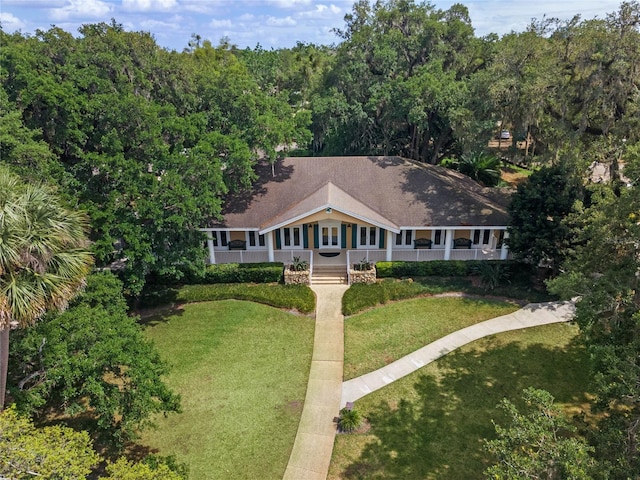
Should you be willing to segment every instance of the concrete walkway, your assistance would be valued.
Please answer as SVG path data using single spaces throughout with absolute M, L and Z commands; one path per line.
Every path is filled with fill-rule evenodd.
M 348 285 L 313 285 L 312 290 L 316 293 L 317 301 L 313 354 L 307 390 L 302 414 L 293 448 L 283 480 L 326 480 L 330 463 L 337 426 L 332 420 L 339 414 L 342 388 L 344 351 L 343 317 L 341 313 L 342 297 Z
M 514 313 L 488 320 L 457 331 L 438 340 L 378 370 L 343 383 L 342 390 L 341 406 L 345 406 L 347 402 L 352 402 L 389 384 L 407 375 L 462 346 L 483 337 L 498 333 L 571 320 L 575 311 L 574 304 L 570 302 L 551 302 L 540 304 L 530 304 Z

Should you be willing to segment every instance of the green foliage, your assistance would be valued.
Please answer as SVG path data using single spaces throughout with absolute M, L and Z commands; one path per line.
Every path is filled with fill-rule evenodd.
M 524 267 L 517 262 L 512 261 L 492 260 L 472 260 L 468 261 L 453 260 L 449 261 L 435 261 L 413 262 L 408 261 L 376 262 L 377 273 L 377 277 L 382 278 L 392 278 L 415 277 L 436 276 L 449 277 L 468 276 L 474 273 L 483 265 L 502 265 L 504 272 L 509 272 L 522 269 Z
M 483 288 L 488 291 L 494 291 L 498 286 L 509 282 L 510 273 L 509 266 L 498 263 L 481 262 L 473 268 L 473 272 L 479 276 Z
M 278 145 L 308 144 L 310 113 L 299 105 L 289 105 L 287 93 L 261 87 L 227 43 L 214 48 L 209 42 L 198 43 L 189 53 L 169 52 L 159 47 L 148 32 L 126 32 L 122 26 L 114 22 L 81 26 L 78 39 L 56 27 L 29 36 L 1 34 L 3 47 L 0 111 L 3 120 L 0 130 L 1 159 L 34 176 L 54 177 L 64 187 L 64 194 L 74 198 L 90 215 L 94 251 L 99 268 L 121 262 L 126 292 L 134 297 L 140 293 L 149 274 L 175 278 L 204 274 L 203 234 L 197 230 L 220 216 L 223 195 L 247 191 L 255 178 L 253 168 L 260 151 L 274 161 Z
M 372 269 L 373 267 L 373 263 L 369 261 L 368 261 L 365 256 L 363 259 L 353 265 L 353 269 L 356 271 L 367 271 Z
M 332 69 L 325 74 L 324 83 L 312 101 L 314 117 L 314 150 L 327 154 L 392 154 L 436 164 L 441 157 L 459 148 L 457 140 L 467 135 L 466 128 L 475 123 L 470 111 L 472 100 L 468 86 L 468 75 L 485 62 L 484 52 L 478 48 L 466 7 L 456 3 L 448 10 L 438 10 L 431 4 L 406 0 L 370 3 L 363 0 L 355 3 L 352 12 L 345 17 L 345 28 L 337 31 L 343 42 L 337 47 Z
M 153 345 L 145 340 L 135 318 L 128 315 L 121 290 L 122 284 L 110 273 L 98 273 L 89 277 L 85 294 L 78 297 L 66 312 L 55 315 L 50 314 L 33 328 L 16 332 L 10 353 L 9 390 L 19 409 L 42 417 L 52 410 L 72 417 L 79 416 L 91 419 L 86 426 L 91 432 L 100 434 L 105 442 L 117 447 L 127 440 L 134 438 L 138 430 L 149 424 L 150 417 L 153 413 L 179 411 L 179 397 L 170 391 L 161 378 L 168 371 Z
M 289 264 L 289 269 L 292 271 L 305 271 L 309 269 L 309 262 L 305 260 L 301 260 L 300 257 L 293 257 L 293 259 L 290 265 Z
M 572 210 L 576 201 L 581 200 L 584 194 L 580 180 L 572 176 L 564 166 L 544 167 L 533 173 L 526 182 L 519 185 L 509 207 L 511 222 L 508 229 L 509 237 L 506 241 L 515 257 L 523 261 L 537 265 L 542 262 L 556 270 L 571 247 L 571 232 L 567 224 L 562 222 Z
M 342 307 L 342 311 L 344 315 L 352 315 L 367 308 L 373 307 L 380 304 L 384 304 L 390 301 L 414 297 L 428 292 L 428 289 L 419 283 L 410 281 L 396 282 L 398 281 L 383 281 L 372 285 L 360 284 L 355 284 L 350 286 L 343 296 Z
M 504 398 L 500 405 L 501 409 L 507 413 L 511 423 L 507 428 L 494 424 L 498 439 L 485 441 L 486 448 L 497 458 L 498 463 L 488 468 L 485 473 L 486 478 L 510 480 L 534 479 L 563 480 L 591 480 L 594 463 L 589 455 L 593 449 L 582 439 L 573 435 L 574 429 L 558 406 L 554 405 L 554 400 L 550 393 L 540 389 L 528 388 L 523 391 L 523 397 L 526 407 L 526 413 L 520 413 L 513 403 Z
M 48 479 L 67 480 L 84 479 L 99 462 L 100 458 L 92 448 L 91 441 L 87 432 L 74 430 L 63 426 L 49 426 L 41 428 L 36 428 L 31 420 L 25 416 L 19 415 L 13 405 L 0 413 L 0 477 L 20 480 L 33 479 L 35 476 Z
M 211 284 L 224 283 L 266 283 L 281 282 L 283 274 L 283 263 L 256 263 L 234 264 L 215 264 L 207 266 L 205 273 L 204 281 Z M 200 283 L 202 280 L 195 279 L 194 283 Z
M 342 408 L 339 413 L 338 423 L 338 427 L 341 432 L 351 432 L 356 430 L 362 426 L 364 420 L 361 415 L 359 411 L 354 408 Z
M 154 467 L 146 463 L 136 463 L 128 461 L 124 458 L 120 458 L 114 463 L 107 464 L 106 471 L 108 475 L 104 477 L 99 477 L 108 480 L 186 480 L 187 476 L 176 472 L 171 469 L 166 464 L 160 463 Z
M 487 186 L 496 186 L 499 182 L 501 178 L 501 160 L 494 155 L 481 151 L 476 151 L 461 155 L 459 159 L 454 161 L 448 160 L 444 166 L 450 166 L 473 179 Z
M 180 303 L 187 303 L 229 299 L 234 299 L 252 301 L 280 308 L 294 309 L 304 313 L 312 313 L 315 308 L 315 296 L 309 287 L 302 285 L 263 284 L 216 284 L 212 285 L 187 285 L 179 287 L 149 287 L 143 294 L 140 300 L 140 307 L 150 307 Z
M 616 192 L 615 186 L 599 185 L 591 188 L 591 207 L 579 208 L 569 222 L 574 228 L 577 246 L 563 266 L 563 273 L 548 284 L 550 289 L 566 298 L 579 296 L 576 306 L 576 319 L 593 360 L 593 374 L 596 395 L 595 408 L 604 413 L 592 436 L 597 458 L 604 472 L 603 477 L 617 479 L 633 478 L 640 469 L 640 454 L 637 447 L 639 438 L 638 425 L 640 421 L 640 385 L 637 380 L 640 374 L 640 340 L 638 334 L 640 322 L 640 261 L 638 241 L 640 237 L 640 191 L 636 185 Z

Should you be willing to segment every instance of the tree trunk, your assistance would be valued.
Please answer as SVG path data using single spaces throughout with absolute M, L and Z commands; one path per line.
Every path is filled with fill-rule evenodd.
M 0 330 L 0 411 L 4 410 L 4 406 L 6 390 L 6 385 L 8 370 L 9 346 L 9 337 L 10 327 L 8 324 L 4 329 Z

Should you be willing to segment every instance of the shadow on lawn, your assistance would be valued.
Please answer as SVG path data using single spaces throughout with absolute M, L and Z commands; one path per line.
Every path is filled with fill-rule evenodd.
M 168 321 L 171 317 L 183 315 L 183 311 L 182 304 L 178 302 L 178 287 L 156 287 L 144 293 L 138 308 L 133 309 L 132 313 L 139 315 L 139 324 L 145 326 L 153 326 Z
M 495 407 L 505 396 L 521 408 L 520 397 L 523 389 L 529 386 L 550 390 L 558 402 L 586 403 L 584 391 L 588 382 L 587 355 L 579 345 L 573 344 L 566 348 L 552 348 L 539 344 L 524 347 L 513 343 L 506 345 L 490 345 L 488 351 L 476 350 L 448 355 L 439 361 L 445 372 L 440 381 L 430 375 L 420 375 L 413 387 L 418 397 L 415 401 L 402 400 L 394 406 L 385 401 L 376 405 L 368 415 L 374 440 L 366 445 L 359 459 L 346 467 L 341 477 L 348 479 L 438 479 L 451 480 L 483 478 L 482 473 L 488 465 L 482 439 L 495 437 L 492 420 L 499 424 L 506 424 L 505 416 Z

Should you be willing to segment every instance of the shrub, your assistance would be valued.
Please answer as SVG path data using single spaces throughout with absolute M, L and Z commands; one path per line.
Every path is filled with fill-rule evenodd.
M 299 256 L 294 256 L 292 262 L 288 268 L 292 271 L 304 271 L 309 270 L 309 262 L 305 260 L 301 260 Z
M 340 410 L 338 422 L 338 427 L 341 432 L 351 432 L 358 429 L 361 425 L 362 427 L 363 419 L 361 415 L 358 410 L 354 409 L 344 408 Z
M 353 270 L 358 271 L 368 271 L 372 269 L 372 262 L 368 261 L 365 256 L 360 262 L 354 264 L 353 266 Z
M 523 266 L 520 262 L 499 260 L 471 260 L 467 261 L 457 260 L 439 260 L 437 261 L 411 262 L 407 261 L 383 262 L 377 262 L 377 276 L 380 278 L 393 278 L 434 276 L 451 277 L 468 276 L 477 272 L 480 265 L 500 265 L 504 272 L 511 275 L 511 270 L 525 268 L 528 272 L 531 268 Z
M 186 303 L 232 299 L 252 301 L 280 308 L 294 309 L 303 313 L 312 313 L 315 308 L 315 297 L 312 290 L 304 285 L 285 285 L 273 284 L 212 284 L 188 285 L 172 287 L 148 288 L 140 299 L 140 307 L 151 307 L 175 303 Z
M 210 283 L 214 284 L 221 283 L 265 283 L 280 282 L 282 278 L 284 264 L 280 263 L 245 263 L 241 264 L 216 264 L 207 266 L 203 282 L 201 279 L 199 283 Z
M 495 290 L 496 287 L 509 282 L 510 273 L 506 265 L 484 262 L 474 267 L 474 273 L 480 277 L 480 281 L 483 288 L 488 291 Z
M 389 301 L 411 298 L 424 293 L 428 293 L 428 288 L 421 284 L 406 280 L 404 281 L 386 280 L 372 285 L 360 284 L 354 284 L 346 291 L 343 297 L 343 315 L 352 315 L 367 308 L 386 303 Z

